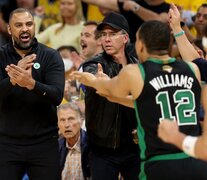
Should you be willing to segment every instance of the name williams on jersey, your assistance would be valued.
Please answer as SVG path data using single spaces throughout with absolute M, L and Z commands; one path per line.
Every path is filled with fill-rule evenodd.
M 153 87 L 156 91 L 157 91 L 163 88 L 170 87 L 182 87 L 186 89 L 187 87 L 187 89 L 191 89 L 193 85 L 194 79 L 191 77 L 185 75 L 177 74 L 166 74 L 163 76 L 161 75 L 154 78 L 149 82 Z

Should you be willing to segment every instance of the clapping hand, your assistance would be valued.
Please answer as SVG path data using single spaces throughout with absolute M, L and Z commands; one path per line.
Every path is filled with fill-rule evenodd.
M 29 89 L 33 89 L 34 87 L 35 82 L 33 78 L 32 77 L 32 68 L 33 62 L 36 58 L 36 56 L 35 54 L 31 54 L 31 55 L 26 56 L 19 61 L 17 65 L 12 64 L 8 65 L 7 64 L 6 70 L 10 78 L 10 82 L 14 85 L 18 84 L 21 87 L 25 87 Z
M 26 70 L 26 69 L 30 68 L 33 64 L 33 62 L 36 58 L 36 54 L 30 54 L 32 55 L 28 55 L 22 58 L 22 59 L 18 61 L 17 66 L 18 66 Z

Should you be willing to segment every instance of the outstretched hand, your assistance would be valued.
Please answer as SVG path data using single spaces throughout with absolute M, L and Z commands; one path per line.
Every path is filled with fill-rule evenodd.
M 107 74 L 103 73 L 103 69 L 100 63 L 98 65 L 98 69 L 96 74 L 94 75 L 91 73 L 85 72 L 75 71 L 71 73 L 70 77 L 73 79 L 78 81 L 78 82 L 87 86 L 95 88 L 95 82 L 102 79 L 110 79 Z
M 108 75 L 103 72 L 103 68 L 101 64 L 99 62 L 98 64 L 98 70 L 96 74 L 96 77 L 100 79 L 103 79 L 101 78 L 106 79 L 110 79 Z
M 91 74 L 92 73 L 84 72 L 75 71 L 71 73 L 70 77 L 74 80 L 76 80 L 80 83 L 90 87 L 93 87 L 94 85 L 95 80 L 97 79 L 95 75 Z

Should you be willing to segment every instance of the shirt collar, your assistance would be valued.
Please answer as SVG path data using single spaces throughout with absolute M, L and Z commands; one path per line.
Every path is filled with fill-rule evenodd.
M 80 135 L 77 141 L 74 145 L 73 147 L 70 147 L 67 141 L 66 142 L 66 146 L 69 150 L 73 150 L 72 149 L 77 151 L 80 152 L 81 152 L 80 143 Z

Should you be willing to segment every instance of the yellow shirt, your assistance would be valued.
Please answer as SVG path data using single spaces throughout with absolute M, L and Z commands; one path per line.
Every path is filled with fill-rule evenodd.
M 206 3 L 207 3 L 207 0 L 166 0 L 166 2 L 171 3 L 173 3 L 183 7 L 185 10 L 190 10 L 194 12 L 197 12 L 197 10 L 201 4 Z
M 99 22 L 102 21 L 104 17 L 99 10 L 97 6 L 92 5 L 88 5 L 87 18 L 87 20 L 91 20 Z
M 61 22 L 61 18 L 59 12 L 60 12 L 60 8 L 59 3 L 60 0 L 56 0 L 52 2 L 49 1 L 51 0 L 38 0 L 38 6 L 42 6 L 44 7 L 44 11 L 45 11 L 44 17 L 42 17 L 41 25 L 40 27 L 42 28 L 38 28 L 38 32 L 40 31 L 44 31 L 45 29 L 51 25 L 56 23 Z
M 61 46 L 65 45 L 69 45 L 74 46 L 79 52 L 80 50 L 80 34 L 83 28 L 83 22 L 78 23 L 80 24 L 75 25 L 71 25 L 65 24 L 65 26 L 57 33 L 55 33 L 58 28 L 61 27 L 62 23 L 57 23 L 53 25 L 49 26 L 49 27 L 39 34 L 36 35 L 36 37 L 40 43 L 46 44 L 51 47 L 55 49 L 59 48 Z

